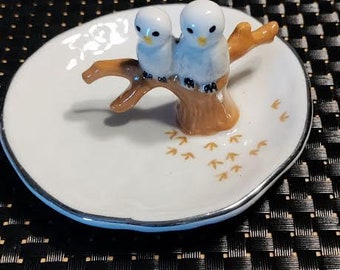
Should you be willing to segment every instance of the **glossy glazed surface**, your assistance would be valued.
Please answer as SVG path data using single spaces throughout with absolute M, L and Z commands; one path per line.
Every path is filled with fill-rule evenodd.
M 303 68 L 293 52 L 278 38 L 271 44 L 257 48 L 231 65 L 229 91 L 240 110 L 240 119 L 232 130 L 212 136 L 187 136 L 176 128 L 174 110 L 176 97 L 165 91 L 152 91 L 131 111 L 125 114 L 114 114 L 107 109 L 112 99 L 127 87 L 127 81 L 120 78 L 107 78 L 88 86 L 82 81 L 81 72 L 97 59 L 136 58 L 135 50 L 137 39 L 133 25 L 136 10 L 116 13 L 103 17 L 66 32 L 47 43 L 23 65 L 14 78 L 7 94 L 3 114 L 3 127 L 2 142 L 12 163 L 29 189 L 51 207 L 75 220 L 94 226 L 154 231 L 187 229 L 230 218 L 249 207 L 292 163 L 300 152 L 308 134 L 311 114 L 310 95 Z M 255 27 L 259 26 L 258 22 L 239 11 L 223 8 L 227 20 L 224 34 L 228 37 L 239 21 L 248 21 Z M 184 5 L 162 6 L 170 15 L 175 33 L 179 33 L 179 14 Z

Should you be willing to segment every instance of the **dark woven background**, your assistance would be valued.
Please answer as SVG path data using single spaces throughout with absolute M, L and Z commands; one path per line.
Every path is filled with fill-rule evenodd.
M 340 4 L 335 1 L 261 0 L 225 0 L 218 3 L 242 10 L 264 22 L 275 19 L 280 25 L 280 35 L 295 48 L 302 60 L 311 79 L 314 114 L 312 131 L 306 147 L 301 157 L 288 173 L 281 178 L 274 187 L 247 212 L 230 221 L 189 231 L 168 233 L 148 234 L 124 231 L 113 231 L 89 227 L 72 221 L 60 215 L 44 205 L 27 190 L 17 176 L 0 149 L 0 269 L 42 269 L 94 269 L 127 269 L 144 270 L 148 269 L 175 270 L 207 269 L 211 270 L 234 269 L 340 269 L 340 227 L 339 223 L 340 205 L 340 140 L 339 117 L 340 79 L 340 41 L 339 18 Z M 48 40 L 69 28 L 115 10 L 120 10 L 146 5 L 148 1 L 98 0 L 62 0 L 22 1 L 0 0 L 0 87 L 2 103 L 11 78 L 25 60 Z M 150 4 L 167 2 L 151 0 Z

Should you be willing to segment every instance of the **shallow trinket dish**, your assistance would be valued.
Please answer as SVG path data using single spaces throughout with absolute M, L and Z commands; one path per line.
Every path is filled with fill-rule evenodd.
M 251 205 L 295 162 L 302 151 L 310 131 L 312 110 L 308 81 L 303 67 L 291 48 L 278 38 L 271 43 L 254 49 L 231 65 L 228 90 L 240 111 L 240 117 L 232 129 L 209 136 L 188 136 L 177 128 L 174 108 L 177 98 L 171 93 L 158 88 L 151 91 L 131 110 L 123 114 L 112 113 L 108 108 L 112 100 L 128 87 L 129 82 L 119 77 L 107 77 L 86 86 L 80 75 L 94 62 L 103 59 L 136 58 L 137 37 L 134 27 L 134 21 L 138 8 L 104 16 L 68 31 L 49 41 L 26 61 L 15 75 L 8 90 L 4 104 L 1 126 L 1 143 L 11 163 L 25 185 L 42 201 L 62 214 L 85 224 L 106 228 L 154 232 L 189 229 L 225 220 L 239 214 Z M 226 21 L 225 36 L 228 37 L 239 22 L 247 21 L 255 28 L 261 27 L 259 22 L 242 12 L 228 8 L 223 8 Z M 175 36 L 179 34 L 179 15 L 184 5 L 177 4 L 159 6 L 170 15 Z

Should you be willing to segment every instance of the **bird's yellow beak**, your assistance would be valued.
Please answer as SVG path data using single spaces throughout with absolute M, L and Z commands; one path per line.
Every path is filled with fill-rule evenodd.
M 145 42 L 149 45 L 153 44 L 152 43 L 152 37 L 148 36 L 144 36 L 143 38 Z
M 203 47 L 204 46 L 207 44 L 207 38 L 205 37 L 199 36 L 201 37 L 198 37 L 197 41 L 199 45 Z

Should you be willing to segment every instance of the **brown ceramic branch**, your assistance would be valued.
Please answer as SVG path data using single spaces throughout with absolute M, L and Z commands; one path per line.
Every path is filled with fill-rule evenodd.
M 272 42 L 279 29 L 277 22 L 272 21 L 251 32 L 251 27 L 249 23 L 245 22 L 242 22 L 238 24 L 228 39 L 229 52 L 230 56 L 230 62 L 232 62 L 244 55 L 250 50 L 255 47 L 259 45 Z
M 153 79 L 144 79 L 142 71 L 137 60 L 126 58 L 128 59 L 120 59 L 97 61 L 87 70 L 82 75 L 85 82 L 90 83 L 102 77 L 109 76 L 120 76 L 130 80 L 130 87 L 111 103 L 111 109 L 115 112 L 124 112 L 134 107 L 141 98 L 149 91 L 157 87 L 162 87 L 166 88 L 172 92 L 179 98 L 179 102 L 177 106 L 177 120 L 182 131 L 188 134 L 195 134 L 206 135 L 215 133 L 219 131 L 230 129 L 238 120 L 239 114 L 237 107 L 231 98 L 226 88 L 228 80 L 227 76 L 220 78 L 217 83 L 217 92 L 210 94 L 201 93 L 197 89 L 189 90 L 181 86 L 176 77 L 169 78 L 167 82 L 163 82 Z M 239 58 L 255 46 L 269 42 L 273 39 L 278 29 L 277 23 L 271 22 L 252 32 L 249 23 L 240 23 L 235 29 L 228 40 L 231 62 Z
M 115 112 L 124 112 L 134 107 L 137 102 L 149 91 L 157 87 L 163 87 L 174 93 L 180 99 L 177 108 L 177 118 L 179 125 L 183 131 L 188 134 L 211 134 L 231 128 L 238 119 L 238 110 L 225 87 L 228 79 L 226 76 L 221 78 L 217 83 L 217 87 L 221 90 L 218 98 L 215 94 L 206 94 L 202 93 L 197 90 L 189 90 L 181 86 L 175 77 L 171 78 L 166 82 L 161 82 L 157 80 L 143 79 L 142 75 L 142 71 L 137 60 L 131 59 L 117 59 L 113 60 L 96 61 L 88 70 L 83 73 L 83 78 L 87 83 L 91 83 L 96 80 L 104 76 L 114 75 L 123 77 L 130 80 L 130 87 L 111 103 L 111 109 Z

